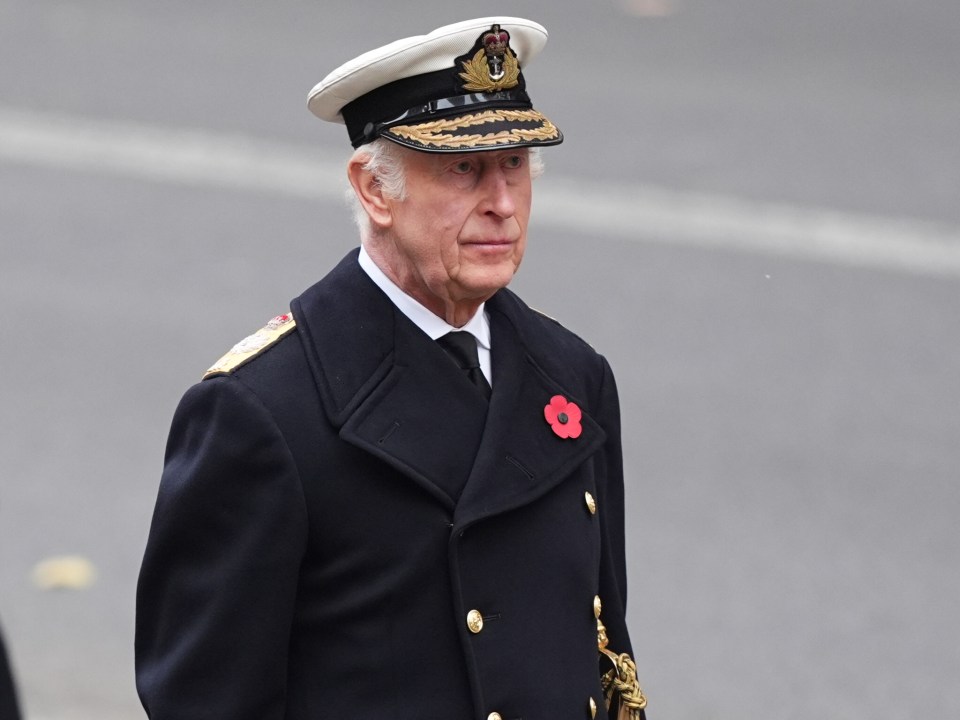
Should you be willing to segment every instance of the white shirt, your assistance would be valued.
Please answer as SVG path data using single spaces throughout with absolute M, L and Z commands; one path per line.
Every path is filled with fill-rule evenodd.
M 460 329 L 449 324 L 402 290 L 379 268 L 361 245 L 359 257 L 359 265 L 371 279 L 387 296 L 400 311 L 433 340 L 437 339 L 450 332 L 465 331 L 473 335 L 477 342 L 480 368 L 492 388 L 491 338 L 489 319 L 482 302 L 472 318 Z

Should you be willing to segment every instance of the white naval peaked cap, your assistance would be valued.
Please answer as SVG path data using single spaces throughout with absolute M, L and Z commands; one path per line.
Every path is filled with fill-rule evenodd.
M 426 152 L 458 152 L 538 145 L 552 145 L 562 142 L 562 134 L 547 118 L 533 109 L 522 72 L 547 43 L 547 30 L 535 21 L 511 17 L 488 17 L 447 25 L 424 35 L 405 38 L 365 53 L 335 69 L 308 94 L 308 108 L 322 120 L 346 124 L 352 145 L 357 147 L 380 137 Z

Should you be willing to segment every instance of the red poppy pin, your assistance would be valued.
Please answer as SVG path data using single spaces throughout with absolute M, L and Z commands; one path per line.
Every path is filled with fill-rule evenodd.
M 578 406 L 560 395 L 555 395 L 550 400 L 549 404 L 544 407 L 544 417 L 558 437 L 565 439 L 574 439 L 580 437 L 582 430 L 581 422 L 582 412 Z

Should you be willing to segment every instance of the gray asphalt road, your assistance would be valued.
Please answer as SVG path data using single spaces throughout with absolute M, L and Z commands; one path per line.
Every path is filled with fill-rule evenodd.
M 959 573 L 960 376 L 957 372 L 960 273 L 948 271 L 960 237 L 959 4 L 946 2 L 636 0 L 538 3 L 515 1 L 510 12 L 537 18 L 551 30 L 551 43 L 529 72 L 532 95 L 565 132 L 568 142 L 550 153 L 528 255 L 515 286 L 527 300 L 586 337 L 610 358 L 620 382 L 629 478 L 632 629 L 652 719 L 803 718 L 958 717 L 960 668 Z M 133 593 L 172 411 L 182 391 L 224 350 L 273 315 L 353 246 L 355 235 L 330 179 L 302 176 L 303 165 L 327 168 L 347 157 L 343 132 L 315 121 L 305 109 L 305 92 L 331 68 L 364 47 L 493 10 L 465 3 L 145 2 L 0 2 L 0 303 L 6 319 L 0 355 L 0 616 L 31 720 L 110 720 L 141 717 L 132 678 Z M 85 556 L 98 574 L 85 590 L 42 590 L 33 577 L 37 562 L 62 555 Z M 564 180 L 582 188 L 583 212 L 560 221 L 550 211 Z M 878 227 L 897 229 L 896 260 L 886 261 Z M 268 172 L 259 149 L 300 158 Z M 193 165 L 172 151 L 190 143 L 210 151 Z M 784 233 L 804 238 L 809 227 L 811 244 L 778 251 Z M 224 141 L 243 162 L 232 166 L 213 150 Z M 663 219 L 650 208 L 662 196 L 675 212 Z M 44 130 L 27 150 L 23 126 Z M 588 198 L 618 198 L 607 208 Z

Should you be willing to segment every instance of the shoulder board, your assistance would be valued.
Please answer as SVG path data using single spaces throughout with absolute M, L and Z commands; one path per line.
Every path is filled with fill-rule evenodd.
M 228 374 L 247 362 L 274 344 L 294 329 L 297 324 L 291 312 L 276 316 L 272 319 L 261 329 L 245 338 L 235 345 L 204 373 L 203 379 L 219 375 Z

